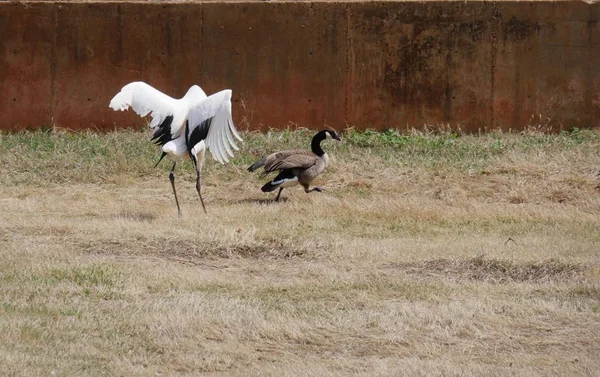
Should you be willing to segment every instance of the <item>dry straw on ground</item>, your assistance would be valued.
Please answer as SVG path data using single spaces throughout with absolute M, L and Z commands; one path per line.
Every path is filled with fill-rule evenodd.
M 554 135 L 532 133 L 470 135 L 347 131 L 344 144 L 325 146 L 331 155 L 331 167 L 319 180 L 326 192 L 306 194 L 300 189 L 286 189 L 281 203 L 271 203 L 273 195 L 260 193 L 261 181 L 244 170 L 261 153 L 282 147 L 306 147 L 312 133 L 301 130 L 263 134 L 245 133 L 244 149 L 231 165 L 221 166 L 209 160 L 203 173 L 208 216 L 203 213 L 196 194 L 190 164 L 178 170 L 177 180 L 184 217 L 178 219 L 167 176 L 169 165 L 151 169 L 158 155 L 142 132 L 121 131 L 104 135 L 36 132 L 0 135 L 0 375 L 7 376 L 158 376 L 309 376 L 592 376 L 600 370 L 600 271 L 599 267 L 600 223 L 600 137 L 592 131 L 576 131 Z

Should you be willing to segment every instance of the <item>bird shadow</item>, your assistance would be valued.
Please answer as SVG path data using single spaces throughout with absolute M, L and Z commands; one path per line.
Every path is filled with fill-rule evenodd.
M 284 203 L 288 201 L 288 198 L 284 197 L 282 197 L 278 202 L 274 200 L 274 198 L 269 199 L 249 198 L 241 199 L 237 200 L 237 204 L 242 204 L 249 203 L 263 205 L 275 205 L 280 203 Z

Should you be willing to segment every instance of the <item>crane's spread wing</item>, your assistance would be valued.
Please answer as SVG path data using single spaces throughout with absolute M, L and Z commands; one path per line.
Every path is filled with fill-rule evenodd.
M 179 105 L 177 100 L 163 93 L 149 85 L 143 82 L 132 82 L 122 88 L 120 92 L 114 96 L 109 105 L 115 111 L 119 110 L 123 111 L 132 108 L 139 116 L 144 117 L 150 114 L 152 118 L 150 127 L 154 128 L 158 126 L 161 128 L 168 123 L 169 132 L 173 135 L 168 135 L 170 140 L 171 136 L 177 134 L 179 130 L 171 129 L 170 124 L 173 119 L 174 113 Z M 162 136 L 167 138 L 167 135 Z
M 187 137 L 188 149 L 191 150 L 199 143 L 204 140 L 214 159 L 222 163 L 228 162 L 228 155 L 234 157 L 232 149 L 239 150 L 234 139 L 242 140 L 234 125 L 231 113 L 231 90 L 227 89 L 212 95 L 195 105 L 191 107 L 188 116 L 188 132 Z

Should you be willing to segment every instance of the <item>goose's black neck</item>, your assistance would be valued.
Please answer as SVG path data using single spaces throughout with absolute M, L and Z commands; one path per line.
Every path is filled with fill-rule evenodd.
M 323 130 L 314 135 L 312 139 L 311 145 L 311 149 L 313 153 L 320 157 L 324 155 L 325 153 L 321 147 L 320 142 L 326 139 L 326 130 Z

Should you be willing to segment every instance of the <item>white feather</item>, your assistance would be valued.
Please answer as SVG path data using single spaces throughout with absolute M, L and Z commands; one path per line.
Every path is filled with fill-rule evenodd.
M 180 137 L 166 143 L 162 148 L 162 151 L 166 153 L 172 157 L 181 158 L 186 158 L 188 153 L 184 137 Z
M 152 119 L 149 125 L 152 129 L 158 126 L 169 116 L 173 116 L 171 127 L 171 134 L 173 138 L 180 137 L 182 126 L 185 122 L 190 107 L 206 98 L 206 95 L 202 89 L 195 85 L 191 87 L 183 98 L 179 99 L 175 99 L 167 95 L 147 84 L 143 82 L 133 82 L 123 87 L 119 93 L 113 97 L 109 105 L 115 111 L 119 110 L 123 111 L 132 108 L 136 113 L 142 117 L 150 115 Z
M 190 126 L 190 132 L 201 124 L 206 120 L 212 118 L 212 121 L 205 142 L 206 146 L 215 160 L 221 163 L 229 162 L 228 155 L 233 157 L 233 153 L 232 148 L 238 151 L 239 147 L 235 144 L 234 137 L 241 141 L 242 140 L 234 126 L 231 114 L 231 90 L 227 89 L 214 94 L 199 102 L 190 109 L 188 118 Z
M 206 146 L 204 140 L 196 144 L 192 150 L 192 154 L 196 155 L 201 152 L 203 152 L 206 148 Z

